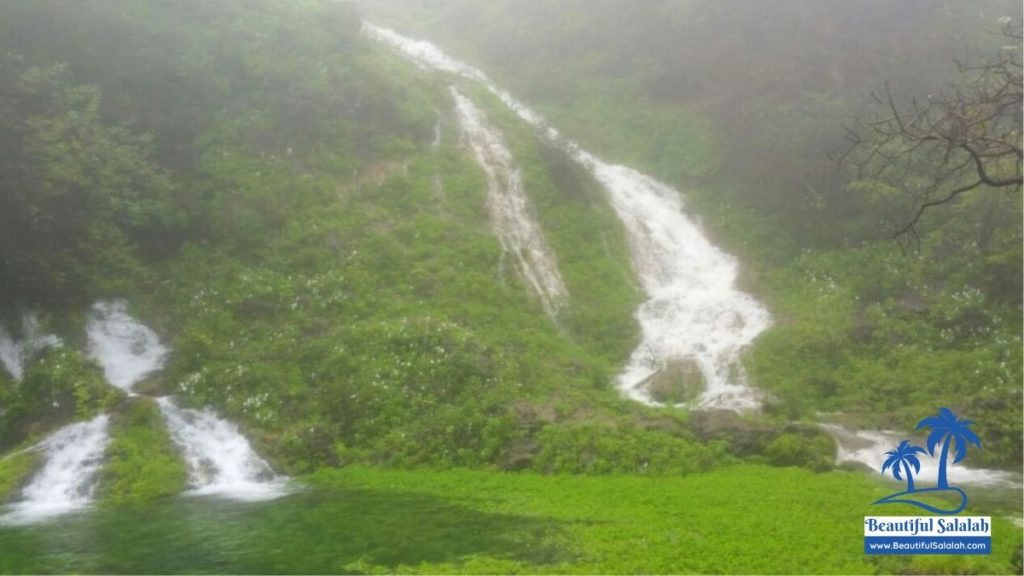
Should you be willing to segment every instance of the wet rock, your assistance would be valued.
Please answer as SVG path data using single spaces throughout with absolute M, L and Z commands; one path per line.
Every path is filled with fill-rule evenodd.
M 772 438 L 777 432 L 769 426 L 758 424 L 745 418 L 736 412 L 729 410 L 708 410 L 696 412 L 691 415 L 689 424 L 695 435 L 701 440 L 705 442 L 713 440 L 724 440 L 728 443 L 730 452 L 740 456 L 759 454 L 766 439 Z
M 706 387 L 706 383 L 698 363 L 693 359 L 686 358 L 672 361 L 637 385 L 646 390 L 652 400 L 664 404 L 679 404 L 694 401 L 699 397 Z
M 169 395 L 176 391 L 170 388 L 161 374 L 157 373 L 144 378 L 132 387 L 132 392 L 144 396 L 149 396 L 156 397 Z

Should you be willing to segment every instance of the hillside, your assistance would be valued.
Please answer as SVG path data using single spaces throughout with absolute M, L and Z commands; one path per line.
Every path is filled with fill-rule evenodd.
M 13 0 L 0 4 L 0 349 L 0 572 L 633 572 L 1012 573 L 1020 570 L 1019 468 L 1022 462 L 1021 221 L 1020 193 L 970 194 L 924 216 L 913 244 L 890 236 L 906 209 L 891 190 L 831 162 L 845 121 L 870 112 L 871 81 L 893 77 L 908 94 L 936 89 L 953 76 L 952 57 L 985 54 L 999 46 L 953 1 L 938 7 L 796 2 L 771 19 L 755 3 L 654 2 L 631 6 L 609 0 L 547 4 L 460 1 L 190 0 Z M 874 460 L 885 443 L 945 405 L 970 419 L 985 448 L 969 450 L 972 513 L 997 517 L 992 557 L 878 558 L 863 555 L 860 520 L 895 481 L 880 479 Z M 74 507 L 44 515 L 50 486 Z M 993 1 L 986 22 L 1016 8 Z M 776 521 L 781 540 L 756 535 Z M 805 560 L 792 555 L 804 545 L 817 550 Z

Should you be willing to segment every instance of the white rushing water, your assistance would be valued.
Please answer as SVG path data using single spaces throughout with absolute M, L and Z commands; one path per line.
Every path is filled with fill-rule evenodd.
M 109 416 L 101 415 L 90 421 L 65 426 L 34 448 L 45 452 L 45 465 L 33 477 L 30 483 L 22 490 L 19 501 L 10 506 L 10 511 L 0 518 L 1 523 L 22 524 L 35 522 L 84 508 L 90 503 L 95 485 L 95 478 L 103 463 L 104 453 L 109 439 L 108 432 Z
M 269 500 L 285 495 L 288 491 L 288 479 L 275 474 L 269 465 L 253 451 L 248 441 L 239 432 L 235 425 L 217 417 L 209 408 L 201 410 L 179 408 L 168 396 L 157 399 L 173 439 L 182 449 L 189 473 L 189 479 L 192 486 L 191 494 L 202 495 L 217 495 L 239 500 L 250 501 Z
M 288 478 L 274 474 L 269 465 L 257 456 L 235 425 L 218 418 L 208 409 L 200 411 L 178 408 L 170 398 L 158 398 L 158 403 L 173 440 L 181 449 L 189 471 L 193 494 L 210 494 L 240 500 L 268 500 L 288 493 Z M 108 429 L 109 415 L 102 415 L 90 421 L 66 426 L 29 450 L 44 450 L 45 463 L 21 493 L 21 497 L 0 520 L 5 523 L 30 523 L 86 507 L 91 500 L 97 474 L 103 463 L 105 450 L 109 440 Z M 99 363 L 110 383 L 132 395 L 132 387 L 148 375 L 162 368 L 168 352 L 154 332 L 130 316 L 124 302 L 97 302 L 92 308 L 86 328 L 90 356 Z M 5 332 L 0 335 L 0 347 L 7 347 L 3 354 L 22 359 L 26 344 L 10 344 Z M 27 336 L 38 333 L 25 329 L 26 342 L 60 343 L 53 336 Z
M 109 383 L 131 394 L 133 386 L 147 376 L 161 368 L 168 351 L 161 343 L 158 337 L 152 330 L 138 322 L 128 314 L 126 304 L 117 300 L 113 302 L 98 302 L 92 307 L 86 328 L 88 339 L 88 350 L 90 357 L 100 364 Z
M 487 204 L 492 227 L 504 249 L 515 257 L 520 273 L 533 293 L 539 297 L 548 315 L 553 317 L 566 299 L 567 291 L 560 274 L 555 256 L 538 223 L 531 214 L 530 205 L 519 171 L 514 164 L 513 158 L 500 133 L 489 125 L 482 111 L 452 86 L 451 91 L 455 104 L 455 110 L 462 130 L 463 140 L 486 175 L 488 190 Z
M 200 411 L 178 408 L 170 398 L 158 398 L 158 403 L 172 438 L 182 451 L 188 468 L 193 493 L 218 495 L 241 500 L 269 499 L 283 495 L 286 478 L 276 476 L 267 463 L 257 456 L 235 425 L 220 419 L 209 409 Z M 87 327 L 90 355 L 102 366 L 109 382 L 130 393 L 134 385 L 150 374 L 162 368 L 168 352 L 155 333 L 130 316 L 124 302 L 98 302 L 93 307 Z
M 838 446 L 837 463 L 852 462 L 864 464 L 877 474 L 881 474 L 881 469 L 886 457 L 885 452 L 893 450 L 905 439 L 924 447 L 924 439 L 916 440 L 909 435 L 888 431 L 866 430 L 852 430 L 833 424 L 821 424 L 822 428 L 835 438 Z M 997 470 L 978 468 L 970 468 L 961 464 L 952 464 L 952 453 L 948 461 L 947 475 L 950 485 L 960 484 L 991 487 L 1000 486 L 1011 487 L 1020 485 L 1020 479 L 1008 472 Z M 915 474 L 915 484 L 920 487 L 937 484 L 939 457 L 922 454 L 919 458 L 921 465 L 921 470 Z M 887 473 L 886 477 L 894 482 L 900 482 Z
M 520 117 L 563 148 L 604 186 L 614 209 L 625 226 L 636 271 L 648 298 L 636 313 L 643 336 L 617 383 L 626 396 L 652 404 L 650 394 L 642 385 L 648 377 L 676 361 L 687 360 L 699 365 L 707 386 L 699 402 L 702 407 L 741 410 L 757 409 L 761 403 L 757 392 L 749 388 L 739 359 L 740 351 L 771 324 L 769 313 L 755 300 L 735 287 L 739 264 L 712 244 L 697 224 L 685 212 L 679 191 L 629 167 L 607 163 L 563 138 L 534 111 L 492 83 L 483 72 L 448 56 L 431 43 L 406 38 L 391 30 L 365 23 L 363 29 L 368 36 L 387 44 L 425 70 L 443 71 L 482 84 Z
M 26 364 L 31 357 L 46 348 L 61 345 L 60 339 L 51 334 L 44 334 L 39 326 L 38 320 L 34 314 L 27 314 L 22 319 L 21 340 L 16 340 L 4 329 L 0 326 L 0 362 L 11 376 L 18 380 L 23 377 Z

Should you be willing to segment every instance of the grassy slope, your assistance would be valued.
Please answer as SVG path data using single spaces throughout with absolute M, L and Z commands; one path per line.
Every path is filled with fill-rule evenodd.
M 983 295 L 1014 291 L 1013 286 L 988 286 L 999 261 L 969 244 L 989 201 L 982 197 L 950 210 L 947 219 L 937 218 L 920 254 L 909 258 L 879 230 L 870 206 L 854 205 L 849 214 L 815 216 L 829 226 L 800 231 L 772 212 L 771 198 L 806 204 L 799 190 L 767 190 L 719 170 L 731 152 L 698 102 L 651 103 L 645 93 L 641 74 L 610 75 L 598 63 L 616 59 L 597 45 L 586 56 L 553 54 L 542 63 L 505 58 L 494 46 L 515 37 L 515 25 L 497 6 L 492 10 L 467 9 L 457 3 L 435 12 L 412 5 L 366 2 L 364 8 L 378 24 L 395 26 L 401 32 L 436 41 L 456 56 L 483 67 L 501 84 L 547 115 L 563 132 L 615 161 L 628 163 L 678 186 L 717 242 L 745 262 L 744 285 L 767 303 L 777 324 L 752 346 L 747 357 L 751 378 L 779 399 L 767 412 L 780 421 L 815 417 L 822 412 L 842 412 L 831 417 L 859 427 L 908 428 L 939 406 L 949 406 L 975 421 L 987 448 L 971 457 L 975 463 L 1016 469 L 1021 459 L 1021 314 L 1013 299 Z M 797 114 L 790 133 L 773 125 L 754 138 L 771 138 L 808 137 L 834 132 L 859 103 L 844 102 L 823 115 Z M 465 35 L 452 27 L 461 17 L 478 23 Z M 833 240 L 844 235 L 875 240 L 843 246 Z M 1012 244 L 1016 232 L 1008 225 L 998 241 Z M 1001 245 L 992 252 L 1013 257 L 1013 251 Z M 1019 198 L 1006 209 L 1019 214 Z
M 187 472 L 178 448 L 173 442 L 165 426 L 159 408 L 153 400 L 142 398 L 128 400 L 128 405 L 116 416 L 111 429 L 111 442 L 107 448 L 107 461 L 102 470 L 98 492 L 107 503 L 120 503 L 143 502 L 156 498 L 177 495 L 186 489 Z
M 545 158 L 529 131 L 521 129 L 510 139 L 524 168 L 524 177 L 565 273 L 572 301 L 555 326 L 504 259 L 487 221 L 483 175 L 460 145 L 445 84 L 368 42 L 357 51 L 352 75 L 386 93 L 413 127 L 409 132 L 380 135 L 397 141 L 387 152 L 345 171 L 329 169 L 352 159 L 321 151 L 320 170 L 297 173 L 295 160 L 242 156 L 226 162 L 221 151 L 245 149 L 232 133 L 215 133 L 202 171 L 217 187 L 237 187 L 280 198 L 279 223 L 239 248 L 197 242 L 149 271 L 132 291 L 143 313 L 164 332 L 172 334 L 174 353 L 163 381 L 196 405 L 211 404 L 240 421 L 291 471 L 306 471 L 321 465 L 357 461 L 397 465 L 430 463 L 448 465 L 508 464 L 513 445 L 523 445 L 543 423 L 523 420 L 521 406 L 544 406 L 565 415 L 640 412 L 622 407 L 609 382 L 632 345 L 635 329 L 632 314 L 637 296 L 632 286 L 624 237 L 608 207 L 594 197 L 593 183 L 550 151 Z M 435 114 L 441 115 L 443 139 L 436 149 L 429 145 Z

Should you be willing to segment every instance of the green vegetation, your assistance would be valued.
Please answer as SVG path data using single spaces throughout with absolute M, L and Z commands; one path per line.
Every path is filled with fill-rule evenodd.
M 0 527 L 0 572 L 45 572 L 136 573 L 158 566 L 165 572 L 328 573 L 846 573 L 1008 574 L 1016 571 L 1012 559 L 1021 542 L 1019 530 L 1000 517 L 993 520 L 993 556 L 869 557 L 862 552 L 863 516 L 875 511 L 869 503 L 891 490 L 856 473 L 815 474 L 801 469 L 740 466 L 683 478 L 549 476 L 471 471 L 390 471 L 358 467 L 321 471 L 306 479 L 309 490 L 280 501 L 248 506 L 195 497 L 159 502 L 145 509 L 102 509 L 57 523 L 16 529 Z
M 21 452 L 8 455 L 0 460 L 0 502 L 4 502 L 11 497 L 27 478 L 40 464 L 40 457 L 38 453 L 32 452 Z
M 1022 373 L 1021 194 L 982 189 L 923 216 L 916 244 L 900 246 L 889 237 L 912 214 L 912 192 L 926 181 L 908 175 L 905 190 L 840 169 L 828 156 L 841 154 L 845 145 L 842 125 L 859 115 L 872 118 L 870 91 L 887 83 L 899 97 L 922 97 L 958 80 L 954 58 L 973 63 L 992 59 L 1008 40 L 996 32 L 1000 15 L 1019 25 L 1021 8 L 1012 2 L 991 2 L 982 16 L 953 1 L 922 6 L 824 1 L 769 4 L 762 2 L 650 2 L 628 8 L 612 0 L 541 3 L 496 1 L 484 8 L 468 0 L 430 3 L 367 0 L 363 4 L 371 20 L 438 43 L 451 53 L 475 64 L 552 120 L 564 133 L 612 160 L 640 168 L 684 190 L 689 206 L 718 242 L 744 262 L 744 287 L 768 303 L 777 323 L 753 345 L 746 359 L 753 382 L 776 396 L 766 415 L 778 421 L 817 419 L 821 413 L 850 426 L 903 428 L 942 405 L 975 420 L 985 448 L 973 456 L 975 463 L 1018 469 L 1022 459 Z M 916 172 L 926 174 L 935 167 L 920 161 Z
M 73 18 L 60 2 L 15 2 L 4 5 L 4 49 L 18 52 L 19 75 L 41 74 L 62 60 L 50 75 L 71 87 L 86 80 L 90 129 L 135 142 L 131 166 L 158 175 L 160 184 L 136 206 L 124 199 L 102 197 L 153 222 L 123 231 L 121 269 L 83 264 L 73 282 L 80 291 L 60 304 L 71 307 L 85 298 L 121 296 L 168 340 L 174 352 L 158 387 L 196 406 L 210 405 L 240 423 L 279 467 L 294 474 L 355 461 L 400 466 L 422 465 L 523 467 L 546 446 L 543 428 L 588 415 L 608 434 L 632 438 L 638 409 L 624 408 L 609 382 L 635 341 L 634 309 L 637 301 L 622 231 L 591 180 L 558 152 L 537 144 L 532 132 L 504 117 L 513 149 L 524 156 L 524 176 L 563 268 L 573 300 L 554 326 L 507 265 L 486 220 L 484 179 L 459 144 L 447 87 L 357 36 L 358 18 L 348 7 L 328 2 L 238 2 L 180 7 L 145 2 L 125 9 L 97 0 Z M 48 305 L 48 299 L 26 287 L 16 289 L 11 300 L 21 306 Z M 135 177 L 115 165 L 90 168 L 71 163 L 72 168 L 102 172 L 128 187 Z M 109 229 L 121 229 L 115 213 L 97 212 L 95 219 Z M 533 419 L 527 406 L 551 406 L 554 418 Z M 91 159 L 105 154 L 88 139 L 78 155 Z M 438 148 L 429 146 L 439 115 L 444 136 Z M 39 43 L 19 32 L 26 27 L 54 40 Z M 84 114 L 74 107 L 52 113 L 62 118 Z M 57 225 L 68 215 L 55 211 L 46 216 Z M 178 77 L 170 100 L 164 83 Z M 119 189 L 96 184 L 104 195 Z M 10 105 L 27 108 L 29 97 Z
M 622 228 L 594 179 L 478 86 L 424 72 L 359 35 L 360 17 L 353 3 L 322 0 L 8 0 L 0 5 L 0 318 L 10 327 L 24 310 L 37 310 L 66 344 L 31 358 L 22 382 L 0 377 L 0 502 L 38 466 L 39 454 L 15 452 L 63 424 L 110 412 L 112 438 L 96 494 L 104 505 L 53 523 L 0 530 L 0 572 L 612 572 L 1020 573 L 1020 537 L 1020 493 L 972 490 L 972 512 L 997 515 L 992 557 L 866 557 L 860 520 L 890 488 L 857 473 L 833 470 L 836 446 L 816 421 L 877 428 L 906 428 L 943 405 L 970 419 L 985 448 L 971 451 L 970 464 L 1019 469 L 1022 456 L 1021 231 L 1019 194 L 970 194 L 920 220 L 920 244 L 906 251 L 887 237 L 906 207 L 897 188 L 836 169 L 823 152 L 839 150 L 839 123 L 861 112 L 873 82 L 895 77 L 908 92 L 924 94 L 951 77 L 951 44 L 991 45 L 957 2 L 903 3 L 834 0 L 622 3 L 617 0 L 520 1 L 367 2 L 367 11 L 463 54 L 598 155 L 642 169 L 686 191 L 687 206 L 721 245 L 744 261 L 743 287 L 770 305 L 776 323 L 744 357 L 752 381 L 769 393 L 763 414 L 654 408 L 624 401 L 611 383 L 639 337 L 633 313 L 640 301 Z M 183 406 L 209 406 L 236 423 L 277 470 L 302 477 L 310 489 L 267 504 L 176 496 L 187 482 L 184 465 L 152 400 L 124 397 L 82 353 L 82 311 L 97 298 L 122 298 L 172 349 L 165 371 L 139 389 L 175 395 Z M 457 81 L 505 136 L 571 296 L 553 322 L 519 279 L 488 223 L 484 175 L 461 145 L 447 83 Z
M 3 402 L 3 408 L 0 412 L 0 449 L 9 449 L 31 438 L 40 439 L 42 435 L 70 422 L 88 420 L 110 409 L 123 397 L 123 393 L 105 382 L 102 372 L 97 366 L 71 347 L 62 346 L 45 349 L 29 364 L 20 382 L 0 383 L 0 398 Z
M 98 491 L 106 503 L 131 503 L 148 501 L 155 498 L 176 495 L 186 488 L 187 473 L 178 451 L 165 428 L 160 410 L 152 399 L 134 398 L 128 401 L 128 405 L 114 419 L 111 426 L 112 439 L 107 449 L 107 461 L 103 468 Z

